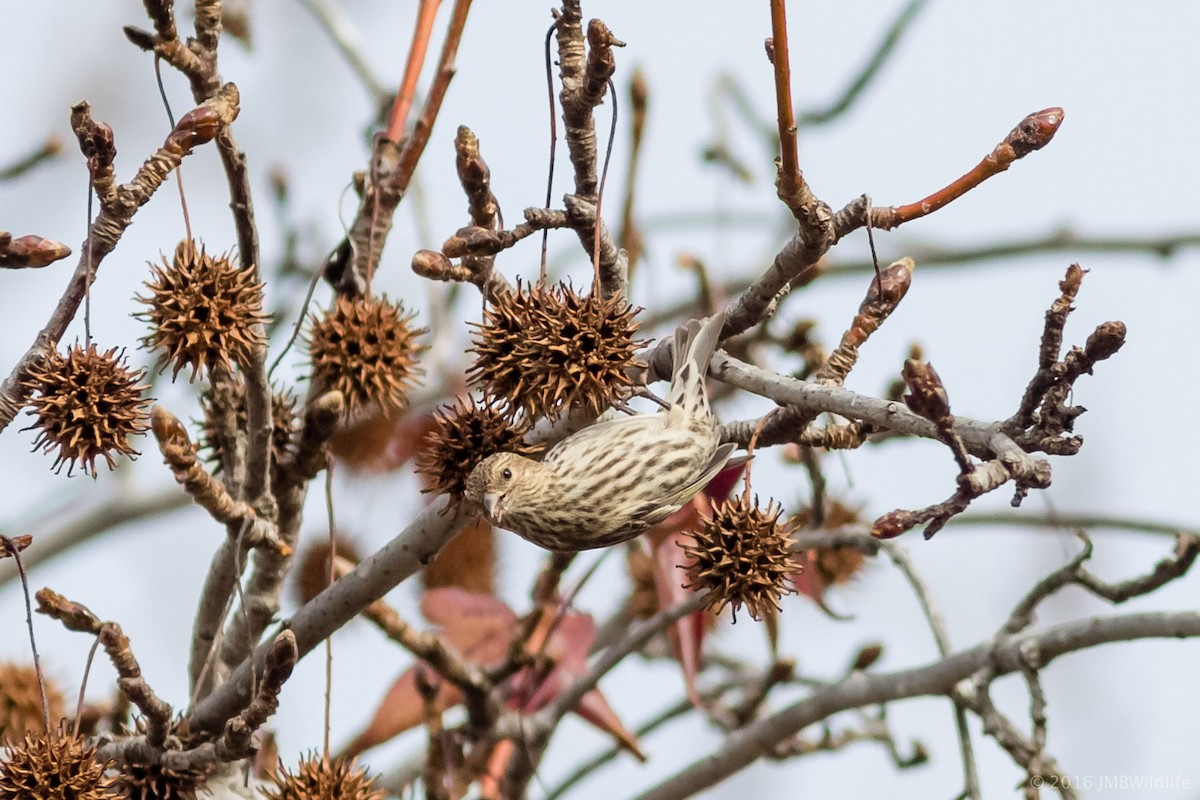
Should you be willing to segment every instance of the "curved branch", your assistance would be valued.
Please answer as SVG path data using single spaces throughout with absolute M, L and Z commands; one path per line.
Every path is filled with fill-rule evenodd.
M 710 375 L 717 380 L 808 413 L 834 413 L 850 419 L 861 420 L 881 428 L 923 438 L 938 439 L 938 432 L 935 424 L 909 411 L 902 402 L 866 396 L 836 385 L 823 385 L 783 376 L 719 352 L 711 360 Z M 988 457 L 992 456 L 997 424 L 961 417 L 953 417 L 954 429 L 972 453 Z M 759 423 L 757 419 L 726 424 L 724 437 L 726 441 L 748 442 Z M 758 441 L 759 447 L 787 440 L 788 431 L 772 431 L 769 421 Z
M 1052 627 L 1037 633 L 986 643 L 938 662 L 903 671 L 873 675 L 857 671 L 832 687 L 814 694 L 777 713 L 730 735 L 721 747 L 670 776 L 656 786 L 638 796 L 636 800 L 681 800 L 716 784 L 769 753 L 773 745 L 840 711 L 906 698 L 945 695 L 978 670 L 990 666 L 996 676 L 1022 671 L 1024 648 L 1037 647 L 1043 666 L 1056 657 L 1106 643 L 1152 638 L 1181 638 L 1200 637 L 1200 612 L 1152 612 L 1086 619 Z
M 77 545 L 127 523 L 152 518 L 162 522 L 161 517 L 192 505 L 191 498 L 172 485 L 169 489 L 133 495 L 119 492 L 75 515 L 70 515 L 72 509 L 77 511 L 78 497 L 72 497 L 71 502 L 59 507 L 31 529 L 38 545 L 23 553 L 22 560 L 27 569 L 48 561 Z M 15 563 L 11 568 L 6 560 L 0 560 L 0 587 L 18 576 Z
M 295 634 L 300 659 L 370 604 L 419 570 L 455 535 L 473 518 L 474 514 L 453 503 L 444 494 L 432 503 L 409 525 L 382 548 L 304 606 L 282 625 Z M 192 730 L 214 733 L 220 730 L 227 720 L 238 714 L 251 700 L 253 672 L 263 673 L 268 645 L 259 647 L 252 658 L 257 662 L 253 671 L 249 658 L 243 662 L 224 684 L 197 705 L 186 719 Z

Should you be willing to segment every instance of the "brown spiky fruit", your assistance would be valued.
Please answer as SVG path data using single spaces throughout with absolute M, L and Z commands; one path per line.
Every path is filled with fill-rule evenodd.
M 848 584 L 860 575 L 867 562 L 867 556 L 860 550 L 847 546 L 813 548 L 797 556 L 796 561 L 819 586 L 820 591 L 829 586 Z M 859 510 L 846 505 L 838 500 L 831 500 L 826 507 L 822 529 L 833 530 L 860 522 Z M 812 508 L 803 508 L 790 519 L 790 527 L 794 530 L 813 527 Z
M 37 671 L 33 666 L 8 662 L 0 662 L 0 747 L 20 741 L 27 733 L 45 732 L 45 726 L 39 681 Z M 64 715 L 65 701 L 61 691 L 53 681 L 46 680 L 45 687 L 50 719 L 59 721 Z
M 121 797 L 130 800 L 196 800 L 209 794 L 204 791 L 211 769 L 173 770 L 160 765 L 126 764 L 117 776 L 115 786 Z
M 33 448 L 48 453 L 57 448 L 58 452 L 52 468 L 59 471 L 64 463 L 69 463 L 68 475 L 79 462 L 86 474 L 96 475 L 95 459 L 103 457 L 110 470 L 116 467 L 116 455 L 136 456 L 140 454 L 129 445 L 130 436 L 144 433 L 148 427 L 148 413 L 145 408 L 151 399 L 143 396 L 146 386 L 140 384 L 145 372 L 126 367 L 123 349 L 119 355 L 116 348 L 100 353 L 94 343 L 83 347 L 77 344 L 69 348 L 65 355 L 53 350 L 41 363 L 30 368 L 23 385 L 36 395 L 29 400 L 30 413 L 36 417 L 35 423 L 24 430 L 39 429 Z
M 205 369 L 251 364 L 256 352 L 265 346 L 264 324 L 269 317 L 262 311 L 263 283 L 256 280 L 254 266 L 238 268 L 225 256 L 211 256 L 192 240 L 183 240 L 177 246 L 172 260 L 168 263 L 164 256 L 162 266 L 151 264 L 152 280 L 146 283 L 151 295 L 135 298 L 149 308 L 137 315 L 151 325 L 151 333 L 142 339 L 144 347 L 159 354 L 159 372 L 172 365 L 172 381 L 184 367 L 191 367 L 191 381 Z
M 641 548 L 631 548 L 626 549 L 627 569 L 632 585 L 630 593 L 626 601 L 626 610 L 634 619 L 644 619 L 654 615 L 662 608 L 654 578 L 655 562 L 652 554 Z
M 467 375 L 471 383 L 531 416 L 557 417 L 572 409 L 583 408 L 596 417 L 614 402 L 627 398 L 633 384 L 627 372 L 636 365 L 635 352 L 646 343 L 633 338 L 637 328 L 634 309 L 618 294 L 605 298 L 595 291 L 583 296 L 563 283 L 551 287 L 536 284 L 497 294 L 485 310 L 483 322 L 478 324 L 472 348 L 476 358 Z
M 291 772 L 280 763 L 275 773 L 270 776 L 271 785 L 262 787 L 260 791 L 268 800 L 383 800 L 385 792 L 375 787 L 373 778 L 368 776 L 365 769 L 359 769 L 353 760 L 337 759 L 331 761 L 314 753 L 302 758 L 295 773 Z
M 317 596 L 329 585 L 330 569 L 329 553 L 331 548 L 329 539 L 327 535 L 315 539 L 301 549 L 295 569 L 295 595 L 300 604 L 305 604 Z M 357 565 L 362 559 L 361 552 L 353 542 L 339 533 L 335 535 L 336 556 Z
M 457 398 L 454 404 L 435 411 L 435 428 L 428 436 L 418 456 L 417 472 L 426 479 L 425 492 L 447 493 L 456 498 L 464 496 L 467 478 L 475 467 L 488 456 L 502 451 L 530 455 L 537 453 L 541 447 L 526 444 L 523 439 L 530 427 L 528 417 L 519 417 L 514 421 L 500 403 L 489 398 L 478 400 L 473 396 Z
M 291 456 L 294 437 L 300 428 L 300 418 L 296 410 L 296 398 L 289 389 L 283 388 L 272 393 L 272 424 L 271 445 L 272 463 L 277 466 L 287 461 Z M 211 388 L 201 393 L 202 428 L 198 446 L 206 461 L 211 462 L 213 475 L 222 472 L 226 446 L 225 438 L 214 422 L 215 410 L 214 398 Z M 246 431 L 249 422 L 244 396 L 240 391 L 241 383 L 235 383 L 240 389 L 233 408 L 236 430 Z
M 651 544 L 651 550 L 636 547 L 626 548 L 627 571 L 631 584 L 630 591 L 625 601 L 625 612 L 635 619 L 648 619 L 664 609 L 664 604 L 672 602 L 664 593 L 660 593 L 660 584 L 663 578 L 657 558 L 662 544 Z M 699 619 L 706 631 L 713 631 L 720 621 L 719 613 L 710 608 Z M 648 544 L 658 538 L 653 528 L 648 536 Z M 675 643 L 670 646 L 675 649 Z
M 437 553 L 421 572 L 421 581 L 425 590 L 443 587 L 458 587 L 475 594 L 492 595 L 496 593 L 495 579 L 497 550 L 496 535 L 493 527 L 485 518 L 479 517 L 467 525 L 444 546 Z
M 779 610 L 779 599 L 792 590 L 786 579 L 796 568 L 790 555 L 791 539 L 786 528 L 777 522 L 782 508 L 773 501 L 764 508 L 759 508 L 757 496 L 752 504 L 745 493 L 724 501 L 713 509 L 712 516 L 699 531 L 694 532 L 694 543 L 683 547 L 691 562 L 687 569 L 691 589 L 711 591 L 706 605 L 719 611 L 729 604 L 735 613 L 744 605 L 755 620 L 762 620 L 768 613 Z
M 407 440 L 414 435 L 420 438 L 421 434 L 414 434 L 411 429 L 418 428 L 426 422 L 424 416 L 410 415 L 404 410 L 383 411 L 377 409 L 345 421 L 334 432 L 327 442 L 328 452 L 339 464 L 357 472 L 368 473 L 382 473 L 397 470 L 407 459 L 403 453 Z
M 405 408 L 408 390 L 421 373 L 415 364 L 421 350 L 416 339 L 427 331 L 412 327 L 413 314 L 408 314 L 401 305 L 394 305 L 384 297 L 371 296 L 352 299 L 339 295 L 332 309 L 313 320 L 309 333 L 309 348 L 312 364 L 312 377 L 317 394 L 336 389 L 344 396 L 348 417 L 366 409 L 377 408 L 386 412 Z
M 62 727 L 53 731 L 26 735 L 20 742 L 10 746 L 5 756 L 0 759 L 0 800 L 108 800 L 120 797 L 114 792 L 114 780 L 106 775 L 106 765 L 95 759 L 96 749 L 85 740 Z

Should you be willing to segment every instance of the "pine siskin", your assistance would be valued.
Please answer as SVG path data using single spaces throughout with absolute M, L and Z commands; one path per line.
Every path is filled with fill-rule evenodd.
M 665 409 L 653 414 L 640 414 L 597 422 L 560 441 L 540 462 L 512 453 L 499 453 L 486 458 L 471 472 L 466 485 L 465 497 L 482 507 L 490 521 L 550 550 L 570 552 L 609 546 L 634 538 L 690 501 L 727 463 L 736 445 L 720 443 L 719 425 L 709 406 L 704 378 L 724 323 L 723 313 L 702 322 L 694 320 L 676 334 L 673 355 L 673 375 Z

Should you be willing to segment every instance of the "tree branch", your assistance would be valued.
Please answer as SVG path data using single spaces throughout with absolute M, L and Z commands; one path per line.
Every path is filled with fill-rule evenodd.
M 998 677 L 1022 670 L 1022 647 L 1036 646 L 1045 664 L 1060 656 L 1106 643 L 1154 638 L 1187 638 L 1200 636 L 1200 612 L 1184 611 L 1180 612 L 1152 612 L 1092 618 L 1059 625 L 1037 633 L 985 643 L 937 662 L 904 671 L 881 674 L 854 673 L 839 683 L 802 700 L 776 714 L 732 734 L 718 749 L 680 770 L 638 796 L 636 800 L 681 800 L 716 784 L 769 753 L 774 743 L 796 734 L 804 728 L 841 711 L 913 697 L 946 695 L 955 685 L 990 664 Z
M 283 625 L 295 634 L 298 653 L 300 659 L 366 607 L 416 572 L 474 517 L 455 503 L 440 495 L 414 521 L 383 547 L 300 609 Z M 195 706 L 186 719 L 194 730 L 214 732 L 250 701 L 252 667 L 248 659 L 232 673 L 227 682 Z M 263 673 L 266 645 L 259 647 L 253 656 L 258 674 Z

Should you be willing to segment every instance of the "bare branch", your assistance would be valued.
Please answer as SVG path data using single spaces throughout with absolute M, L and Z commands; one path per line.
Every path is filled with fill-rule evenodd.
M 410 577 L 438 552 L 443 545 L 474 517 L 441 495 L 408 526 L 382 548 L 299 610 L 285 625 L 295 634 L 300 659 L 327 637 L 399 583 Z M 239 666 L 222 686 L 194 707 L 187 719 L 194 730 L 215 731 L 250 700 L 252 666 L 247 660 Z M 266 648 L 260 646 L 254 655 L 259 675 L 263 670 Z
M 1088 619 L 1059 625 L 1039 632 L 983 644 L 934 663 L 899 672 L 879 674 L 855 673 L 832 687 L 815 693 L 783 710 L 730 735 L 724 743 L 713 752 L 688 765 L 638 796 L 636 800 L 681 800 L 714 785 L 770 752 L 772 745 L 837 712 L 906 698 L 949 694 L 957 683 L 991 664 L 997 676 L 1021 671 L 1023 646 L 1036 646 L 1045 665 L 1062 655 L 1105 643 L 1153 638 L 1180 638 L 1200 636 L 1200 612 L 1151 612 Z
M 56 508 L 42 520 L 31 526 L 38 545 L 22 555 L 27 569 L 47 562 L 77 545 L 128 523 L 149 518 L 158 518 L 191 505 L 191 499 L 174 487 L 162 491 L 142 493 L 131 493 L 122 489 L 80 510 L 74 500 L 63 508 Z M 10 567 L 7 561 L 0 560 L 0 587 L 17 576 L 15 565 Z M 10 525 L 1 527 L 30 527 Z
M 896 543 L 884 542 L 884 548 L 895 565 L 901 570 L 916 596 L 928 623 L 941 657 L 948 657 L 952 651 L 948 632 L 940 610 L 933 600 L 932 595 L 904 548 Z M 963 796 L 976 800 L 982 796 L 974 752 L 963 704 L 954 699 L 956 725 L 963 767 L 965 785 Z
M 146 203 L 167 177 L 195 147 L 212 140 L 234 120 L 238 113 L 238 92 L 232 84 L 227 84 L 218 94 L 181 118 L 164 143 L 140 168 L 129 182 L 118 186 L 111 184 L 105 147 L 111 147 L 111 128 L 106 139 L 96 133 L 104 123 L 93 123 L 87 103 L 78 104 L 73 111 L 73 126 L 79 134 L 82 146 L 91 166 L 93 157 L 99 153 L 98 170 L 93 172 L 93 184 L 101 200 L 100 211 L 89 230 L 87 239 L 80 249 L 81 256 L 67 287 L 47 322 L 33 343 L 0 386 L 0 431 L 8 426 L 28 397 L 30 390 L 23 384 L 28 368 L 41 360 L 54 348 L 77 312 L 99 264 L 114 248 L 140 207 Z

